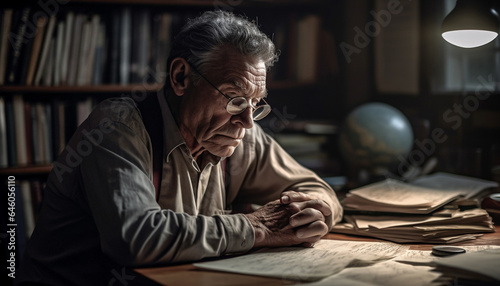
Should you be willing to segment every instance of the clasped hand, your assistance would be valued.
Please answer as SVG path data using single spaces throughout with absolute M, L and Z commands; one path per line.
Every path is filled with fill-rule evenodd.
M 325 222 L 325 217 L 331 215 L 331 209 L 324 201 L 307 194 L 291 191 L 283 192 L 280 199 L 268 203 L 254 212 L 246 215 L 249 219 L 255 230 L 255 240 L 254 247 L 272 247 L 296 245 L 311 246 L 328 232 L 328 227 Z

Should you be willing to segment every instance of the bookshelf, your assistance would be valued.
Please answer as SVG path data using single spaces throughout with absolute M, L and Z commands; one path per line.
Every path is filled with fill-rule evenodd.
M 172 37 L 188 18 L 195 16 L 205 10 L 224 9 L 256 19 L 266 34 L 271 35 L 281 53 L 280 61 L 268 76 L 268 86 L 277 100 L 272 104 L 283 111 L 287 106 L 288 95 L 297 96 L 307 90 L 317 90 L 320 83 L 329 81 L 338 71 L 335 55 L 320 56 L 330 44 L 333 48 L 333 37 L 324 22 L 328 15 L 329 1 L 321 0 L 308 1 L 266 0 L 237 1 L 179 0 L 76 0 L 65 3 L 54 2 L 55 6 L 45 7 L 38 3 L 27 1 L 0 8 L 0 94 L 0 174 L 41 175 L 50 171 L 52 163 L 80 122 L 97 102 L 108 97 L 131 95 L 135 92 L 154 92 L 162 87 L 166 66 L 157 63 L 165 63 Z M 50 154 L 44 160 L 35 160 L 34 148 L 39 142 L 36 137 L 45 141 L 45 147 Z M 36 135 L 36 114 L 44 125 L 51 125 L 44 136 Z M 68 121 L 68 116 L 77 116 L 69 120 L 73 126 L 56 125 L 58 120 Z M 25 152 L 29 158 L 15 158 Z M 320 45 L 320 37 L 330 41 Z M 55 134 L 63 128 L 64 134 Z M 122 41 L 126 34 L 129 42 Z M 23 151 L 15 150 L 19 148 L 32 150 Z

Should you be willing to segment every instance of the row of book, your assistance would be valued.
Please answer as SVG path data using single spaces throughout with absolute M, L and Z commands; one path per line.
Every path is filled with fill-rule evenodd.
M 16 250 L 19 260 L 22 256 L 21 255 L 24 251 L 27 241 L 30 237 L 34 229 L 40 210 L 43 197 L 43 190 L 45 186 L 45 182 L 36 178 L 28 180 L 24 179 L 19 180 L 11 177 L 12 181 L 9 178 L 8 186 L 14 186 L 13 194 L 9 194 L 10 190 L 7 192 L 2 192 L 2 200 L 7 206 L 7 201 L 14 203 L 12 209 L 14 211 L 13 222 L 6 208 L 0 214 L 0 221 L 1 219 L 0 230 L 1 233 L 7 233 L 7 226 L 15 226 L 16 244 Z M 6 181 L 1 181 L 2 186 L 6 185 L 3 189 L 8 190 Z M 10 200 L 11 196 L 14 200 Z
M 11 96 L 0 96 L 0 168 L 41 164 L 48 164 L 54 161 L 63 149 L 67 142 L 78 126 L 88 115 L 93 107 L 94 101 L 91 97 L 67 100 L 54 99 L 49 101 L 42 101 L 30 99 L 25 99 L 23 95 L 15 95 Z
M 63 85 L 70 86 L 109 84 L 160 83 L 164 81 L 167 69 L 166 64 L 173 37 L 188 18 L 195 16 L 177 11 L 169 12 L 142 7 L 129 7 L 125 6 L 109 11 L 87 11 L 77 10 L 61 11 L 54 15 L 48 15 L 32 7 L 0 10 L 0 85 L 55 86 Z M 280 62 L 272 69 L 269 77 L 274 80 L 294 80 L 300 82 L 313 82 L 322 77 L 338 73 L 338 65 L 333 34 L 325 29 L 320 16 L 311 13 L 297 14 L 293 13 L 278 20 L 274 17 L 268 20 L 264 29 L 273 39 L 280 54 Z
M 134 9 L 126 7 L 107 12 L 79 12 L 71 11 L 50 15 L 31 7 L 20 9 L 0 9 L 0 85 L 56 86 L 63 85 L 74 86 L 107 84 L 156 83 L 164 81 L 167 58 L 172 36 L 171 28 L 174 17 L 171 13 L 163 12 L 155 13 L 146 8 Z

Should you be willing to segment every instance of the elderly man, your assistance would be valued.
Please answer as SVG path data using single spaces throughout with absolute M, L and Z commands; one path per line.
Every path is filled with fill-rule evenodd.
M 130 98 L 118 98 L 106 100 L 99 104 L 76 132 L 54 166 L 47 183 L 43 205 L 39 219 L 22 262 L 18 281 L 54 285 L 106 285 L 116 272 L 120 273 L 123 265 L 134 266 L 192 261 L 232 253 L 242 253 L 253 248 L 298 245 L 310 246 L 328 232 L 329 228 L 341 218 L 342 210 L 333 190 L 312 172 L 299 165 L 253 122 L 269 114 L 271 108 L 266 101 L 266 74 L 277 58 L 273 43 L 253 23 L 227 12 L 206 12 L 186 25 L 175 39 L 168 61 L 168 77 L 164 88 L 152 97 L 135 101 Z M 236 213 L 231 209 L 248 203 L 264 205 L 259 209 L 246 213 Z

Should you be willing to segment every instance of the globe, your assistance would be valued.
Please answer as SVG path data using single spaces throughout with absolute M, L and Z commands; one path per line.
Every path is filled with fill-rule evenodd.
M 373 173 L 378 173 L 393 167 L 403 158 L 410 152 L 413 145 L 413 132 L 409 122 L 402 112 L 395 108 L 387 104 L 377 102 L 373 102 L 358 106 L 348 114 L 340 130 L 339 139 L 339 145 L 341 154 L 350 168 L 366 169 Z

